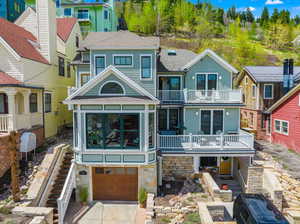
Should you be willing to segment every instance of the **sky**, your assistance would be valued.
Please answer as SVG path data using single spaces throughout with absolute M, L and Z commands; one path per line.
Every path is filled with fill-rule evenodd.
M 200 0 L 200 2 L 209 2 L 216 6 L 226 9 L 231 8 L 229 7 L 234 6 L 239 10 L 245 10 L 245 8 L 249 7 L 252 11 L 255 16 L 260 16 L 262 9 L 266 6 L 268 7 L 270 12 L 272 12 L 274 8 L 278 8 L 279 10 L 283 9 L 287 9 L 291 12 L 292 16 L 299 15 L 300 17 L 300 0 Z M 198 1 L 196 0 L 189 0 L 195 3 Z

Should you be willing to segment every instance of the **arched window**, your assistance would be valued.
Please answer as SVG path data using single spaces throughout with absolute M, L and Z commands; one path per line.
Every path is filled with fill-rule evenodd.
M 122 86 L 117 82 L 113 82 L 113 81 L 111 82 L 105 83 L 100 90 L 100 94 L 111 95 L 124 95 L 125 92 L 123 86 Z

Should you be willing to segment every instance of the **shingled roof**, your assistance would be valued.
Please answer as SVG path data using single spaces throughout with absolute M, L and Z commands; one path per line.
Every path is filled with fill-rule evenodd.
M 57 18 L 57 35 L 65 42 L 67 41 L 72 31 L 74 26 L 77 22 L 77 19 L 75 18 Z
M 0 85 L 6 85 L 11 84 L 16 85 L 21 84 L 23 83 L 18 80 L 12 77 L 4 72 L 0 71 Z
M 147 49 L 159 49 L 159 38 L 155 37 L 143 37 L 131 32 L 127 31 L 119 31 L 117 32 L 90 32 L 80 46 L 80 50 L 91 49 Z
M 244 68 L 246 72 L 257 82 L 283 82 L 283 67 L 281 66 L 247 66 L 245 67 Z M 295 66 L 294 69 L 294 79 L 296 80 L 300 78 L 300 66 Z

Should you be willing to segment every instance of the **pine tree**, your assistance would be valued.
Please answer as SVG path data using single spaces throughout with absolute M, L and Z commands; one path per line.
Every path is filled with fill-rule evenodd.
M 279 13 L 277 8 L 275 8 L 272 15 L 270 20 L 271 20 L 272 23 L 276 23 L 278 21 L 279 17 Z
M 269 21 L 269 12 L 267 7 L 264 7 L 264 8 L 261 15 L 260 20 L 260 24 L 263 28 L 263 26 L 267 26 L 267 25 Z

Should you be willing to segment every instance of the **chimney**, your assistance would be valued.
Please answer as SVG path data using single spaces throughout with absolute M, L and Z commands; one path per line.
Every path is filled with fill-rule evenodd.
M 289 61 L 288 59 L 284 59 L 283 66 L 283 84 L 284 94 L 288 92 L 289 88 Z
M 293 78 L 294 70 L 294 61 L 293 59 L 289 59 L 289 89 L 292 89 L 294 86 L 294 76 Z
M 38 22 L 38 39 L 40 46 L 40 51 L 43 56 L 48 60 L 50 64 L 56 64 L 57 62 L 57 53 L 56 55 L 57 48 L 56 43 L 57 39 L 56 22 L 56 11 L 55 0 L 36 0 L 37 24 Z

